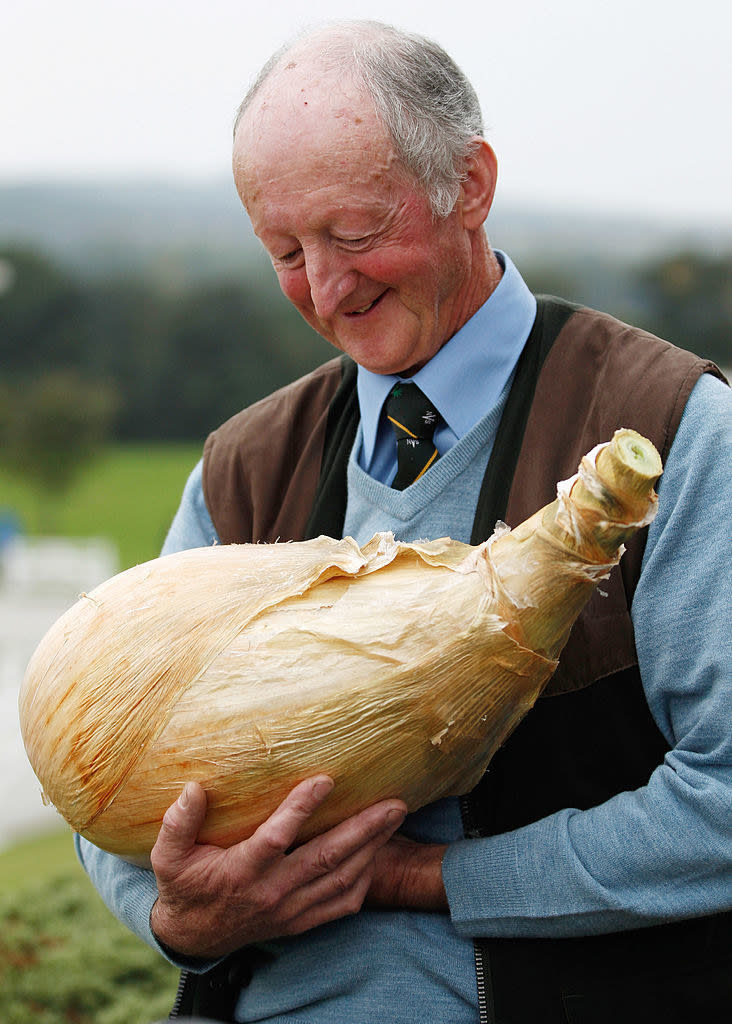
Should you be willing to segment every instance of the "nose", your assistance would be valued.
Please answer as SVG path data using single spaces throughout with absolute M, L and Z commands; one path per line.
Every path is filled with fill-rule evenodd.
M 305 252 L 305 265 L 313 306 L 319 319 L 327 320 L 336 313 L 340 305 L 353 291 L 358 279 L 356 271 L 349 265 L 348 254 L 324 246 Z

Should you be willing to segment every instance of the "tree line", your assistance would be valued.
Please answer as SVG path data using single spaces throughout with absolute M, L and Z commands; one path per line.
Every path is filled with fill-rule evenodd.
M 65 406 L 66 426 L 56 431 L 59 446 L 69 442 L 75 418 L 92 420 L 114 440 L 200 440 L 224 419 L 330 357 L 334 350 L 314 333 L 280 295 L 273 274 L 271 280 L 220 278 L 173 290 L 141 276 L 101 280 L 82 278 L 32 248 L 0 248 L 0 431 L 27 431 L 34 429 L 40 439 Z M 628 308 L 607 310 L 638 323 L 646 329 L 728 366 L 732 363 L 732 253 L 677 252 L 637 268 L 628 283 Z M 584 295 L 570 271 L 546 264 L 522 268 L 531 287 L 592 304 L 596 296 Z M 599 266 L 597 278 L 611 271 Z
M 201 439 L 224 418 L 327 358 L 332 350 L 282 301 L 277 301 L 272 290 L 243 281 L 224 280 L 200 284 L 176 293 L 159 284 L 131 278 L 98 281 L 79 278 L 34 249 L 0 249 L 4 286 L 0 293 L 0 378 L 7 387 L 28 393 L 42 376 L 62 372 L 90 390 L 104 390 L 115 408 L 111 434 L 118 440 Z

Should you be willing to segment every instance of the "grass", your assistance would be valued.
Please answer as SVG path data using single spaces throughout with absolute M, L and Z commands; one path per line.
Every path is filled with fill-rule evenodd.
M 177 971 L 117 922 L 104 906 L 76 860 L 69 830 L 64 830 L 22 843 L 0 853 L 0 986 L 3 1024 L 142 1024 L 166 1018 L 174 999 L 177 983 Z
M 83 471 L 66 494 L 57 501 L 39 495 L 20 478 L 0 472 L 0 506 L 14 510 L 27 534 L 51 533 L 70 537 L 107 537 L 115 543 L 119 552 L 121 569 L 157 556 L 179 501 L 186 478 L 201 455 L 201 444 L 180 444 L 149 443 L 111 446 Z
M 0 894 L 6 894 L 30 880 L 43 876 L 81 872 L 73 848 L 71 834 L 67 828 L 62 826 L 36 839 L 24 840 L 0 852 Z

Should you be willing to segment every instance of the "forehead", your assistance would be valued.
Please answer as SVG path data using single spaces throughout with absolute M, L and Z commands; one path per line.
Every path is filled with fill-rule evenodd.
M 397 176 L 399 163 L 390 140 L 377 117 L 370 99 L 352 80 L 312 64 L 293 60 L 274 72 L 263 85 L 240 121 L 234 145 L 234 170 L 238 188 L 247 206 L 264 190 L 270 191 L 278 184 L 286 189 L 305 183 L 311 188 L 319 182 L 351 184 L 355 190 L 372 184 L 378 190 L 386 177 Z

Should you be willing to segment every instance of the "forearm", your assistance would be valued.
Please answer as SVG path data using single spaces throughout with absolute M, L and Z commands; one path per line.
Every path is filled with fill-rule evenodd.
M 217 960 L 197 960 L 176 954 L 159 941 L 152 929 L 153 910 L 158 896 L 157 883 L 153 872 L 133 865 L 96 847 L 77 835 L 73 838 L 80 862 L 100 896 L 108 908 L 121 923 L 176 967 L 191 970 L 197 973 L 207 970 L 215 964 Z
M 159 947 L 150 928 L 150 913 L 157 896 L 157 888 L 154 875 L 151 871 L 135 866 L 101 850 L 77 835 L 74 839 L 77 855 L 81 864 L 103 901 L 114 915 L 142 940 L 155 948 Z
M 719 803 L 706 824 L 689 806 L 685 782 L 660 778 L 635 793 L 622 794 L 599 807 L 583 812 L 566 810 L 517 831 L 482 840 L 466 840 L 452 845 L 445 855 L 443 870 L 453 923 L 466 936 L 559 937 L 610 932 L 714 912 L 728 907 L 730 890 L 727 809 Z M 674 775 L 672 769 L 660 769 L 660 774 Z M 670 785 L 676 796 L 663 792 Z

